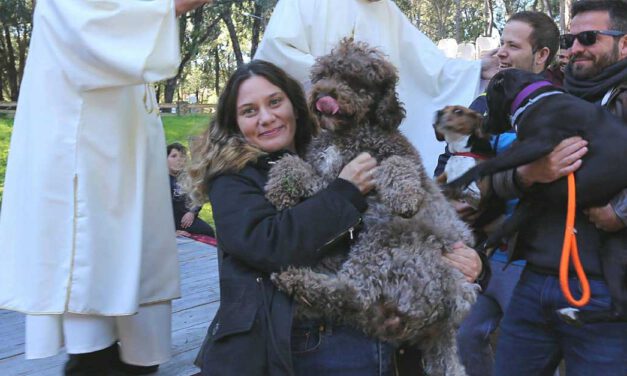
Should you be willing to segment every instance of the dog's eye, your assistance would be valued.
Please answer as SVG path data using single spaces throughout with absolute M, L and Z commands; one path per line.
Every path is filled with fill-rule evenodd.
M 452 112 L 457 115 L 462 115 L 463 113 L 464 112 L 460 109 L 456 109 Z

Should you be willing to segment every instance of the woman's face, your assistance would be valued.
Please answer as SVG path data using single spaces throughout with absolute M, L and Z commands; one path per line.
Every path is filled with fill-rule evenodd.
M 291 101 L 283 91 L 263 77 L 259 76 L 253 76 L 243 81 L 239 88 L 236 106 L 237 123 L 241 132 L 249 144 L 253 145 L 266 152 L 273 152 L 285 149 L 295 152 L 296 116 Z
M 181 172 L 184 167 L 186 159 L 186 154 L 182 153 L 176 149 L 172 149 L 169 154 L 167 159 L 169 174 L 173 176 L 177 176 Z

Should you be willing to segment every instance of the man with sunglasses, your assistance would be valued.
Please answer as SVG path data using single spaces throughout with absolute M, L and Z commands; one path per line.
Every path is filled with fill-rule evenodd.
M 604 322 L 575 327 L 560 320 L 554 311 L 569 306 L 562 294 L 557 277 L 563 237 L 566 208 L 547 203 L 544 215 L 520 230 L 515 247 L 528 262 L 513 295 L 503 321 L 497 349 L 494 373 L 498 375 L 550 375 L 563 358 L 569 375 L 624 375 L 627 368 L 627 322 Z M 573 4 L 570 33 L 561 37 L 561 46 L 571 54 L 570 62 L 566 69 L 565 86 L 569 92 L 581 98 L 601 105 L 624 119 L 627 127 L 627 5 L 624 0 L 582 0 Z M 605 207 L 578 211 L 576 224 L 580 258 L 590 281 L 592 295 L 590 303 L 581 310 L 602 311 L 610 310 L 612 302 L 599 255 L 603 234 L 599 229 L 610 233 L 623 229 L 627 220 L 627 191 L 623 191 Z M 520 196 L 534 184 L 552 182 L 578 169 L 587 150 L 587 143 L 579 137 L 564 140 L 550 155 L 517 169 L 515 173 L 500 174 L 510 179 L 493 179 L 493 186 L 500 197 Z

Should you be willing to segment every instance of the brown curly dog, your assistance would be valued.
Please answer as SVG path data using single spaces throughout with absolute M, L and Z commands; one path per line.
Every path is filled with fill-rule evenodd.
M 280 209 L 289 207 L 320 190 L 336 178 L 342 167 L 362 152 L 368 152 L 380 162 L 375 174 L 375 190 L 367 195 L 368 208 L 363 217 L 363 228 L 352 244 L 348 255 L 325 258 L 314 270 L 307 268 L 291 268 L 273 276 L 274 283 L 301 303 L 296 313 L 302 317 L 323 317 L 355 326 L 372 336 L 398 344 L 404 343 L 417 344 L 423 352 L 425 369 L 430 375 L 465 375 L 464 369 L 458 359 L 455 337 L 457 327 L 476 299 L 477 287 L 465 281 L 461 273 L 444 262 L 441 255 L 457 240 L 472 244 L 472 235 L 467 226 L 461 222 L 436 185 L 426 173 L 418 153 L 397 129 L 405 113 L 395 90 L 398 78 L 396 69 L 381 52 L 363 43 L 344 40 L 328 55 L 318 58 L 311 75 L 313 84 L 309 100 L 311 108 L 323 128 L 322 133 L 310 145 L 304 161 L 294 156 L 283 157 L 270 171 L 266 197 Z

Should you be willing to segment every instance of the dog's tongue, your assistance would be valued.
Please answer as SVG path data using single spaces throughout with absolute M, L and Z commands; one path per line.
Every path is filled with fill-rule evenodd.
M 316 105 L 316 109 L 321 112 L 325 114 L 331 115 L 335 115 L 339 110 L 339 106 L 337 102 L 333 97 L 329 96 L 323 96 L 317 100 Z

